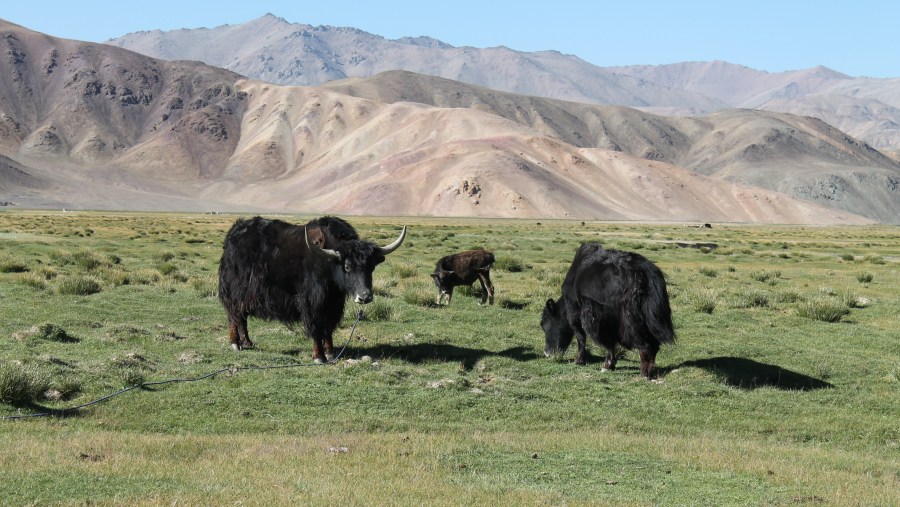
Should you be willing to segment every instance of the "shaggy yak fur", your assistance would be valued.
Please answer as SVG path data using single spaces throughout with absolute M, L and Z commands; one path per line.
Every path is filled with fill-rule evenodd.
M 490 269 L 495 261 L 493 253 L 485 250 L 470 250 L 446 256 L 438 260 L 434 271 L 431 275 L 438 290 L 437 304 L 440 305 L 446 294 L 448 305 L 451 301 L 454 287 L 462 285 L 470 286 L 476 279 L 480 281 L 482 288 L 482 295 L 481 304 L 484 304 L 489 298 L 490 304 L 494 304 L 494 288 L 490 279 Z
M 397 241 L 386 247 L 380 247 L 370 242 L 361 240 L 352 226 L 340 218 L 325 216 L 311 221 L 304 226 L 258 217 L 237 220 L 226 235 L 219 269 L 219 297 L 227 315 L 231 346 L 236 350 L 254 346 L 248 335 L 247 320 L 250 316 L 283 322 L 291 329 L 299 321 L 313 341 L 313 359 L 320 362 L 333 356 L 332 334 L 342 318 L 347 295 L 363 305 L 373 300 L 372 275 L 376 266 L 385 260 L 385 256 L 399 247 L 406 235 L 406 226 Z
M 663 274 L 652 262 L 637 253 L 603 249 L 601 245 L 587 242 L 579 248 L 564 280 L 559 301 L 547 300 L 540 322 L 545 334 L 545 355 L 566 351 L 574 334 L 579 344 L 575 364 L 585 364 L 585 344 L 587 336 L 606 349 L 605 369 L 615 369 L 617 345 L 640 351 L 640 375 L 649 378 L 658 351 L 664 343 L 674 343 L 675 337 L 668 295 Z

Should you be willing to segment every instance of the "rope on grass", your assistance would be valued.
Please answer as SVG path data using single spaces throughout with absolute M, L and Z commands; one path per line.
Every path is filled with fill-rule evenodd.
M 331 365 L 336 364 L 343 354 L 352 339 L 356 328 L 362 316 L 362 310 L 357 309 L 355 322 L 351 328 L 348 338 L 339 352 L 334 358 L 324 363 L 299 363 L 283 365 L 246 366 L 225 367 L 198 377 L 190 378 L 176 378 L 158 381 L 146 382 L 136 386 L 127 387 L 97 399 L 76 406 L 60 409 L 56 409 L 41 413 L 0 416 L 0 420 L 12 420 L 52 416 L 64 416 L 84 408 L 101 403 L 132 390 L 173 383 L 188 382 L 194 382 L 210 378 L 225 372 L 236 373 L 243 370 L 262 370 Z

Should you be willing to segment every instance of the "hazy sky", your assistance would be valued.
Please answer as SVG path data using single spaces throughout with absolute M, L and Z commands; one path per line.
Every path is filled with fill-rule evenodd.
M 598 66 L 650 64 L 721 60 L 771 72 L 800 69 L 822 65 L 853 76 L 900 77 L 900 2 L 893 0 L 860 0 L 839 2 L 830 0 L 644 1 L 637 0 L 593 1 L 555 0 L 540 1 L 454 0 L 445 2 L 386 0 L 374 1 L 304 0 L 228 2 L 151 0 L 141 2 L 96 1 L 92 0 L 36 1 L 10 0 L 0 6 L 0 18 L 52 36 L 98 42 L 140 30 L 212 27 L 246 22 L 270 12 L 292 23 L 354 27 L 390 39 L 424 34 L 456 46 L 491 47 L 502 45 L 520 51 L 554 50 L 575 55 Z

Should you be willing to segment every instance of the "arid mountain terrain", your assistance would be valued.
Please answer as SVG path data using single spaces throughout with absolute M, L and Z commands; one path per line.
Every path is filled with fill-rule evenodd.
M 389 70 L 405 70 L 508 92 L 587 103 L 627 106 L 663 115 L 704 115 L 728 108 L 748 108 L 815 116 L 880 150 L 900 151 L 900 80 L 851 77 L 823 67 L 776 73 L 770 73 L 724 62 L 694 62 L 655 66 L 598 67 L 576 57 L 553 51 L 523 52 L 504 47 L 487 48 L 457 47 L 424 36 L 391 40 L 354 28 L 321 26 L 293 23 L 269 14 L 245 23 L 211 28 L 134 32 L 108 42 L 155 58 L 196 60 L 237 72 L 250 78 L 286 85 L 320 85 L 329 81 L 354 77 L 370 77 Z
M 667 117 L 618 106 L 589 105 L 504 92 L 409 72 L 386 72 L 367 79 L 350 79 L 316 87 L 276 85 L 198 62 L 159 60 L 114 46 L 57 39 L 0 20 L 0 201 L 25 206 L 101 209 L 311 212 L 345 214 L 464 216 L 701 222 L 858 223 L 900 221 L 900 163 L 818 119 L 752 110 L 727 110 L 704 117 Z

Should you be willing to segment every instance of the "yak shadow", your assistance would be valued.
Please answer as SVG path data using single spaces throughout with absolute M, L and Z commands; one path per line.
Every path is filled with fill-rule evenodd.
M 737 357 L 716 357 L 704 359 L 687 361 L 675 366 L 661 370 L 661 374 L 670 372 L 675 369 L 683 367 L 698 367 L 721 377 L 724 383 L 732 387 L 747 390 L 751 390 L 762 387 L 772 387 L 784 390 L 796 390 L 805 391 L 829 388 L 834 387 L 830 383 L 774 365 L 762 363 L 749 359 Z
M 470 348 L 447 344 L 430 344 L 390 345 L 385 344 L 368 347 L 356 347 L 347 351 L 358 357 L 366 355 L 377 358 L 396 359 L 415 364 L 431 361 L 459 362 L 466 371 L 471 370 L 480 359 L 493 356 L 509 358 L 518 361 L 528 361 L 540 358 L 532 349 L 520 346 L 514 347 L 498 352 L 494 352 L 484 349 Z

